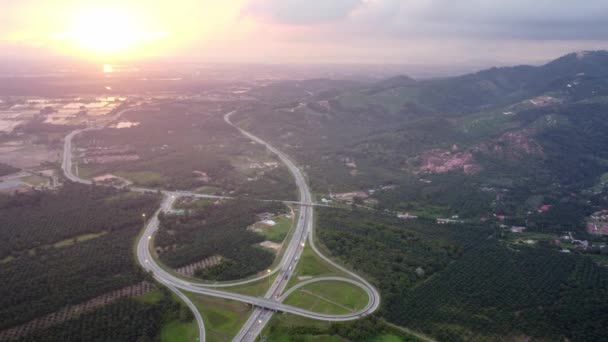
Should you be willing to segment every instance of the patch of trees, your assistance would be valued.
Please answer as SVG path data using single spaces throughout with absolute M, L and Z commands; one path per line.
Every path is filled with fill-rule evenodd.
M 293 200 L 297 198 L 296 191 L 295 182 L 293 178 L 286 168 L 281 167 L 266 172 L 260 177 L 254 181 L 244 183 L 237 188 L 236 193 L 237 195 L 260 199 L 283 200 Z
M 137 126 L 126 129 L 107 128 L 102 130 L 87 132 L 77 138 L 76 146 L 90 148 L 100 148 L 120 146 L 128 146 L 129 152 L 139 155 L 139 160 L 123 161 L 88 165 L 95 175 L 120 171 L 132 173 L 153 173 L 154 177 L 140 176 L 135 175 L 132 180 L 139 185 L 149 187 L 158 187 L 168 189 L 190 190 L 203 186 L 211 186 L 221 188 L 224 192 L 237 191 L 242 194 L 259 195 L 268 198 L 286 198 L 295 199 L 293 182 L 282 166 L 280 171 L 273 170 L 259 177 L 259 181 L 248 182 L 245 173 L 232 166 L 237 163 L 247 163 L 263 158 L 268 158 L 268 153 L 260 144 L 254 144 L 235 129 L 223 121 L 223 110 L 203 104 L 183 102 L 183 103 L 158 105 L 159 111 L 133 111 L 125 114 L 124 119 L 141 123 Z M 201 177 L 201 172 L 205 173 L 209 177 Z
M 155 240 L 157 246 L 163 250 L 160 254 L 160 259 L 169 266 L 175 268 L 190 264 L 215 255 L 220 255 L 229 261 L 198 274 L 213 280 L 229 280 L 241 278 L 260 272 L 270 266 L 276 254 L 256 245 L 264 241 L 264 237 L 246 228 L 257 221 L 256 214 L 267 212 L 277 213 L 286 211 L 285 205 L 279 202 L 262 202 L 246 199 L 224 201 L 221 205 L 212 205 L 188 211 L 184 214 L 163 214 L 159 215 L 160 223 L 160 229 Z
M 56 192 L 37 192 L 0 198 L 0 229 L 4 251 L 12 253 L 14 259 L 0 264 L 0 328 L 11 327 L 57 310 L 64 306 L 79 303 L 91 298 L 141 281 L 144 276 L 133 260 L 132 248 L 135 238 L 142 227 L 141 212 L 153 213 L 160 201 L 156 196 L 124 193 L 113 189 L 86 186 L 68 183 Z M 85 233 L 92 233 L 106 231 L 106 234 L 90 240 L 77 242 L 56 247 L 50 244 Z
M 161 329 L 164 323 L 177 319 L 188 322 L 192 319 L 186 314 L 182 314 L 183 308 L 176 302 L 172 300 L 166 290 L 161 290 L 163 294 L 160 301 L 155 303 L 145 303 L 132 299 L 124 299 L 56 326 L 32 334 L 17 340 L 21 342 L 48 341 L 63 341 L 67 342 L 88 341 L 108 342 L 113 341 L 154 341 L 158 340 Z
M 127 228 L 141 227 L 142 221 L 141 214 L 145 213 L 149 216 L 157 209 L 159 201 L 158 196 L 148 194 L 142 195 L 125 192 L 106 187 L 93 187 L 67 182 L 64 186 L 56 191 L 39 191 L 11 196 L 0 196 L 0 259 L 12 255 L 17 257 L 28 253 L 31 249 L 40 248 L 46 248 L 50 244 L 67 239 L 74 238 L 81 234 L 118 231 Z
M 349 341 L 373 341 L 380 336 L 384 334 L 390 334 L 399 336 L 401 341 L 406 342 L 414 342 L 419 340 L 392 328 L 384 323 L 376 314 L 353 322 L 341 323 L 333 323 L 328 326 L 291 326 L 281 325 L 279 321 L 271 321 L 268 329 L 269 337 L 274 340 L 303 341 L 309 341 L 312 335 L 321 341 L 326 336 L 336 336 L 341 337 Z
M 403 289 L 408 289 L 445 268 L 452 261 L 459 258 L 465 251 L 489 236 L 492 231 L 482 227 L 473 227 L 465 225 L 438 225 L 432 221 L 422 220 L 412 220 L 406 221 L 379 213 L 366 211 L 354 211 L 326 208 L 317 208 L 318 229 L 320 241 L 330 250 L 333 255 L 359 272 L 367 275 L 381 289 L 384 306 L 391 305 L 402 293 Z
M 379 200 L 378 208 L 406 212 L 414 212 L 418 214 L 432 216 L 444 216 L 458 215 L 462 218 L 472 218 L 491 215 L 494 209 L 492 203 L 496 196 L 496 193 L 485 192 L 480 189 L 484 183 L 475 178 L 459 173 L 441 175 L 429 175 L 424 177 L 432 182 L 430 183 L 421 182 L 418 176 L 409 177 L 395 183 L 396 189 L 375 192 L 374 197 Z M 433 213 L 431 208 L 437 208 L 442 213 Z
M 136 226 L 107 234 L 98 238 L 61 248 L 52 248 L 38 252 L 34 255 L 25 255 L 0 266 L 0 329 L 16 325 L 57 310 L 64 306 L 79 303 L 111 291 L 131 285 L 143 279 L 143 275 L 133 260 L 132 247 L 140 226 Z
M 20 169 L 7 164 L 1 163 L 0 164 L 0 177 L 3 176 L 18 172 Z
M 581 222 L 590 209 L 584 191 L 594 186 L 601 175 L 607 173 L 608 139 L 604 133 L 608 128 L 607 105 L 594 98 L 606 89 L 606 77 L 583 77 L 581 84 L 559 98 L 563 103 L 526 109 L 520 104 L 521 98 L 532 98 L 553 87 L 562 91 L 568 83 L 550 81 L 542 91 L 534 85 L 536 77 L 524 74 L 531 68 L 515 68 L 504 70 L 490 70 L 453 79 L 411 83 L 407 80 L 391 80 L 379 84 L 380 88 L 394 81 L 406 83 L 391 90 L 393 94 L 384 93 L 383 102 L 365 92 L 375 86 L 356 91 L 341 89 L 336 103 L 332 103 L 327 113 L 317 113 L 308 108 L 291 113 L 261 106 L 250 108 L 250 112 L 241 112 L 236 118 L 242 124 L 287 152 L 307 167 L 313 189 L 322 192 L 338 192 L 372 188 L 389 183 L 404 185 L 380 196 L 380 207 L 421 212 L 428 208 L 436 208 L 445 213 L 458 214 L 463 217 L 481 217 L 502 214 L 531 222 L 532 230 L 582 230 Z M 415 170 L 421 152 L 437 148 L 450 151 L 455 144 L 461 152 L 467 149 L 473 152 L 476 163 L 481 166 L 481 172 L 466 176 L 461 170 L 440 175 L 421 175 L 410 172 Z M 528 212 L 535 212 L 539 207 L 531 207 L 526 201 L 533 196 L 545 197 L 545 203 L 560 207 L 561 202 L 568 202 L 559 220 L 548 217 L 528 217 Z M 524 152 L 526 143 L 500 141 L 499 136 L 509 131 L 523 132 L 538 149 L 535 153 Z M 394 102 L 404 96 L 413 104 L 439 110 L 416 114 L 416 109 L 406 108 L 400 114 L 389 114 Z M 344 157 L 355 159 L 357 166 L 356 171 L 344 165 Z M 432 184 L 417 184 L 420 177 L 432 179 Z M 479 94 L 489 92 L 489 96 L 482 96 L 483 106 L 465 104 L 480 104 Z M 514 116 L 503 116 L 501 112 L 513 110 Z M 553 79 L 550 73 L 540 77 Z M 579 199 L 567 199 L 574 193 Z M 513 97 L 504 97 L 514 91 Z M 515 109 L 503 106 L 513 104 Z M 349 107 L 346 102 L 357 103 Z
M 78 128 L 82 128 L 82 125 L 78 126 L 72 125 L 57 125 L 53 124 L 45 123 L 45 119 L 41 117 L 42 118 L 37 118 L 25 124 L 16 127 L 16 131 L 34 135 L 43 135 L 67 133 L 72 131 Z
M 395 218 L 369 212 L 318 208 L 319 238 L 335 256 L 372 280 L 380 288 L 383 301 L 380 315 L 393 323 L 422 331 L 440 340 L 461 341 L 480 338 L 498 339 L 508 336 L 528 335 L 537 338 L 556 340 L 567 338 L 573 341 L 597 340 L 604 336 L 608 315 L 603 308 L 608 298 L 608 269 L 597 265 L 589 258 L 578 255 L 566 255 L 549 249 L 520 247 L 516 249 L 489 238 L 492 229 L 462 225 L 441 226 L 425 220 L 402 221 Z
M 524 247 L 517 249 L 490 240 L 469 252 L 428 281 L 413 289 L 401 289 L 401 294 L 386 305 L 385 315 L 391 322 L 424 331 L 441 340 L 462 341 L 481 338 L 495 339 L 525 335 L 535 338 L 554 340 L 568 339 L 574 341 L 600 340 L 605 336 L 608 317 L 604 306 L 608 298 L 608 269 L 595 264 L 591 259 L 575 255 L 565 255 L 550 250 Z
M 84 125 L 59 125 L 47 123 L 44 122 L 45 118 L 42 117 L 38 117 L 25 124 L 16 127 L 12 134 L 24 133 L 33 137 L 33 143 L 38 144 L 45 145 L 49 147 L 58 148 L 62 147 L 64 136 L 75 129 L 84 128 Z

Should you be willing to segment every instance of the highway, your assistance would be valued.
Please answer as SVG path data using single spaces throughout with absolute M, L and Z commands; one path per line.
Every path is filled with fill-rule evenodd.
M 313 229 L 313 206 L 300 205 L 300 214 L 296 230 L 284 256 L 286 268 L 282 269 L 286 276 L 277 278 L 264 297 L 280 302 L 279 297 L 287 285 L 299 260 L 307 239 L 313 249 L 320 257 L 352 277 L 361 281 L 369 299 L 368 305 L 353 317 L 337 316 L 325 317 L 324 320 L 336 321 L 356 319 L 375 311 L 380 306 L 380 294 L 375 288 L 361 277 L 338 265 L 322 254 L 315 245 Z M 294 178 L 299 192 L 299 203 L 312 203 L 312 196 L 305 177 L 303 173 L 287 155 L 265 141 L 233 124 L 230 118 L 236 111 L 224 115 L 225 122 L 238 130 L 242 134 L 253 141 L 266 147 L 266 149 L 275 154 L 287 167 Z M 271 318 L 273 312 L 258 307 L 236 336 L 234 341 L 254 341 Z M 308 312 L 301 312 L 302 316 L 312 318 L 319 317 L 319 313 L 312 315 Z M 279 311 L 294 313 L 283 309 Z
M 89 185 L 93 183 L 88 180 L 80 178 L 73 174 L 72 159 L 72 141 L 74 137 L 86 131 L 102 129 L 104 127 L 90 127 L 83 129 L 77 130 L 70 133 L 64 138 L 64 148 L 62 164 L 62 169 L 65 177 L 71 181 Z M 193 314 L 196 321 L 199 334 L 199 341 L 204 342 L 206 337 L 205 332 L 205 328 L 202 316 L 201 314 L 192 301 L 181 291 L 169 284 L 163 283 L 168 289 L 174 293 L 186 304 Z M 116 114 L 116 118 L 132 109 L 133 108 L 128 108 Z M 162 205 L 153 218 L 157 219 L 158 214 L 163 208 Z M 166 198 L 171 199 L 175 199 L 175 196 L 169 196 L 165 195 Z
M 210 284 L 185 280 L 171 274 L 160 266 L 152 256 L 150 243 L 159 227 L 158 214 L 162 211 L 170 211 L 176 199 L 183 196 L 189 196 L 211 198 L 228 198 L 228 197 L 205 195 L 182 191 L 162 191 L 163 197 L 162 204 L 153 217 L 149 219 L 137 245 L 137 260 L 145 270 L 149 271 L 158 282 L 168 287 L 180 297 L 194 311 L 200 333 L 200 342 L 205 338 L 203 321 L 194 305 L 180 290 L 247 303 L 255 307 L 254 311 L 233 341 L 254 341 L 271 318 L 274 312 L 285 312 L 313 319 L 336 322 L 354 320 L 374 312 L 380 306 L 380 296 L 377 290 L 364 279 L 335 263 L 319 251 L 315 244 L 313 225 L 313 214 L 314 204 L 304 174 L 288 156 L 261 139 L 233 124 L 229 118 L 236 112 L 230 112 L 224 116 L 226 123 L 236 128 L 239 132 L 253 141 L 264 146 L 285 164 L 294 178 L 299 191 L 299 201 L 290 203 L 300 205 L 298 221 L 281 261 L 272 272 L 247 280 L 226 283 Z M 287 296 L 281 296 L 293 274 L 306 242 L 322 259 L 356 280 L 338 277 L 329 278 L 355 284 L 365 290 L 370 300 L 366 307 L 356 312 L 344 315 L 331 315 L 317 313 L 281 303 Z M 279 275 L 262 298 L 218 290 L 218 288 L 240 285 L 260 280 L 278 272 Z M 64 144 L 64 155 L 62 165 L 65 176 L 72 181 L 87 184 L 92 182 L 74 175 L 72 169 L 72 139 L 81 132 L 97 129 L 92 127 L 75 131 L 66 136 Z M 155 189 L 131 187 L 130 190 L 141 192 L 158 191 Z M 324 279 L 315 279 L 306 282 L 306 284 Z

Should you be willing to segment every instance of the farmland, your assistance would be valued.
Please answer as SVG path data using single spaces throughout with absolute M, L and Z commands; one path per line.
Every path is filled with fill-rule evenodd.
M 132 247 L 135 238 L 142 226 L 141 213 L 152 214 L 160 200 L 154 195 L 125 196 L 117 190 L 85 186 L 68 183 L 58 192 L 37 192 L 1 198 L 0 205 L 1 234 L 5 243 L 1 247 L 4 262 L 0 264 L 0 275 L 3 280 L 0 290 L 2 300 L 0 314 L 0 330 L 29 321 L 58 310 L 67 305 L 80 303 L 97 296 L 141 282 L 144 276 L 134 264 L 132 258 Z M 144 310 L 140 307 L 117 303 L 115 310 Z

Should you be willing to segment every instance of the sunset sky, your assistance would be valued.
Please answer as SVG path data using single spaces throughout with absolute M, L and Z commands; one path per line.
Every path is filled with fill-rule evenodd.
M 457 0 L 171 0 L 0 0 L 0 58 L 42 58 L 46 56 L 68 56 L 97 61 L 120 61 L 159 57 L 201 62 L 270 63 L 433 63 L 439 64 L 469 62 L 492 63 L 532 63 L 545 60 L 575 50 L 608 48 L 608 0 L 573 1 L 569 0 Z

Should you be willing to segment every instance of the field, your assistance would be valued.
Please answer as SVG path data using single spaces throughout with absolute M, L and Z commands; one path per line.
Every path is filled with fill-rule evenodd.
M 38 187 L 43 185 L 47 185 L 49 182 L 49 178 L 47 177 L 43 177 L 36 175 L 32 175 L 22 179 L 23 182 L 28 184 L 34 187 Z
M 118 176 L 130 180 L 138 185 L 154 187 L 164 183 L 167 180 L 163 177 L 161 173 L 152 171 L 134 171 L 130 172 L 126 171 L 121 171 L 114 173 Z
M 160 332 L 160 342 L 175 342 L 179 341 L 190 342 L 194 342 L 199 340 L 198 331 L 197 326 L 195 322 L 184 322 L 177 320 L 175 320 L 165 324 L 162 328 Z
M 139 123 L 139 125 L 121 129 L 111 128 L 88 132 L 76 137 L 74 145 L 85 151 L 79 158 L 82 175 L 89 178 L 106 174 L 115 174 L 141 186 L 174 190 L 196 190 L 204 193 L 237 195 L 269 199 L 295 199 L 295 188 L 288 172 L 272 155 L 259 145 L 253 144 L 236 130 L 224 122 L 222 109 L 203 102 L 183 101 L 175 104 L 157 104 L 155 108 L 125 113 L 122 119 Z
M 284 303 L 316 312 L 330 314 L 345 314 L 362 309 L 367 304 L 369 299 L 364 290 L 359 287 L 352 284 L 338 281 L 325 281 L 306 285 L 289 296 Z
M 131 254 L 135 238 L 141 228 L 141 213 L 152 214 L 159 202 L 157 196 L 139 195 L 124 196 L 119 191 L 107 188 L 98 188 L 68 183 L 56 192 L 38 192 L 10 197 L 0 197 L 0 233 L 5 244 L 0 244 L 0 252 L 3 261 L 0 265 L 2 307 L 0 311 L 0 329 L 9 328 L 57 311 L 67 305 L 74 305 L 119 289 L 141 282 L 144 276 L 135 265 Z
M 208 341 L 230 341 L 238 332 L 251 313 L 251 309 L 245 304 L 238 302 L 188 293 L 187 295 L 194 303 L 200 311 L 204 321 Z
M 269 341 L 320 341 L 333 341 L 338 342 L 345 341 L 394 342 L 419 342 L 424 340 L 395 328 L 392 327 L 376 317 L 372 316 L 355 321 L 339 323 L 332 323 L 308 319 L 289 314 L 274 315 L 270 322 L 261 333 L 261 338 L 265 338 Z
M 66 239 L 55 243 L 52 246 L 56 248 L 61 248 L 70 246 L 74 244 L 94 239 L 98 238 L 108 233 L 104 231 L 97 233 L 90 233 L 81 235 L 70 239 Z
M 272 219 L 277 223 L 273 226 L 267 226 L 263 224 L 256 224 L 261 230 L 261 234 L 268 240 L 277 243 L 282 243 L 292 227 L 293 223 L 293 218 L 290 218 L 283 216 Z
M 593 263 L 590 259 L 575 255 L 564 255 L 551 250 L 525 247 L 514 249 L 494 241 L 489 241 L 467 253 L 463 258 L 449 265 L 445 271 L 396 299 L 396 305 L 388 308 L 386 314 L 391 322 L 424 331 L 441 340 L 448 338 L 460 340 L 523 336 L 560 340 L 566 338 L 576 341 L 595 340 L 604 334 L 601 322 L 606 318 L 600 313 L 604 302 L 607 298 L 608 270 Z M 399 307 L 408 308 L 403 312 Z
M 297 265 L 289 284 L 288 288 L 300 282 L 313 277 L 343 275 L 343 273 L 324 261 L 319 257 L 316 254 L 307 244 L 301 254 L 301 258 Z
M 14 340 L 23 342 L 40 341 L 100 341 L 147 340 L 176 341 L 197 341 L 197 329 L 188 308 L 164 288 L 161 287 L 142 296 L 123 298 L 90 310 L 82 311 L 82 308 L 69 317 L 50 324 L 45 318 L 39 327 L 32 329 L 24 334 L 17 330 L 13 336 L 0 333 L 0 339 Z
M 198 330 L 196 322 L 189 311 L 190 309 L 174 294 L 169 295 L 173 301 L 180 304 L 179 311 L 176 316 L 175 309 L 168 317 L 164 317 L 158 336 L 161 342 L 173 342 L 177 341 L 194 342 L 198 341 Z M 141 296 L 135 297 L 132 299 L 138 302 L 146 304 L 160 304 L 168 293 L 165 289 L 151 291 Z
M 269 277 L 264 279 L 253 282 L 248 284 L 229 287 L 223 289 L 227 291 L 254 296 L 260 296 L 260 297 L 264 296 L 268 289 L 270 284 L 277 278 L 277 272 Z
M 390 334 L 386 334 L 384 335 L 378 336 L 373 339 L 372 342 L 401 342 L 404 340 L 398 336 Z

